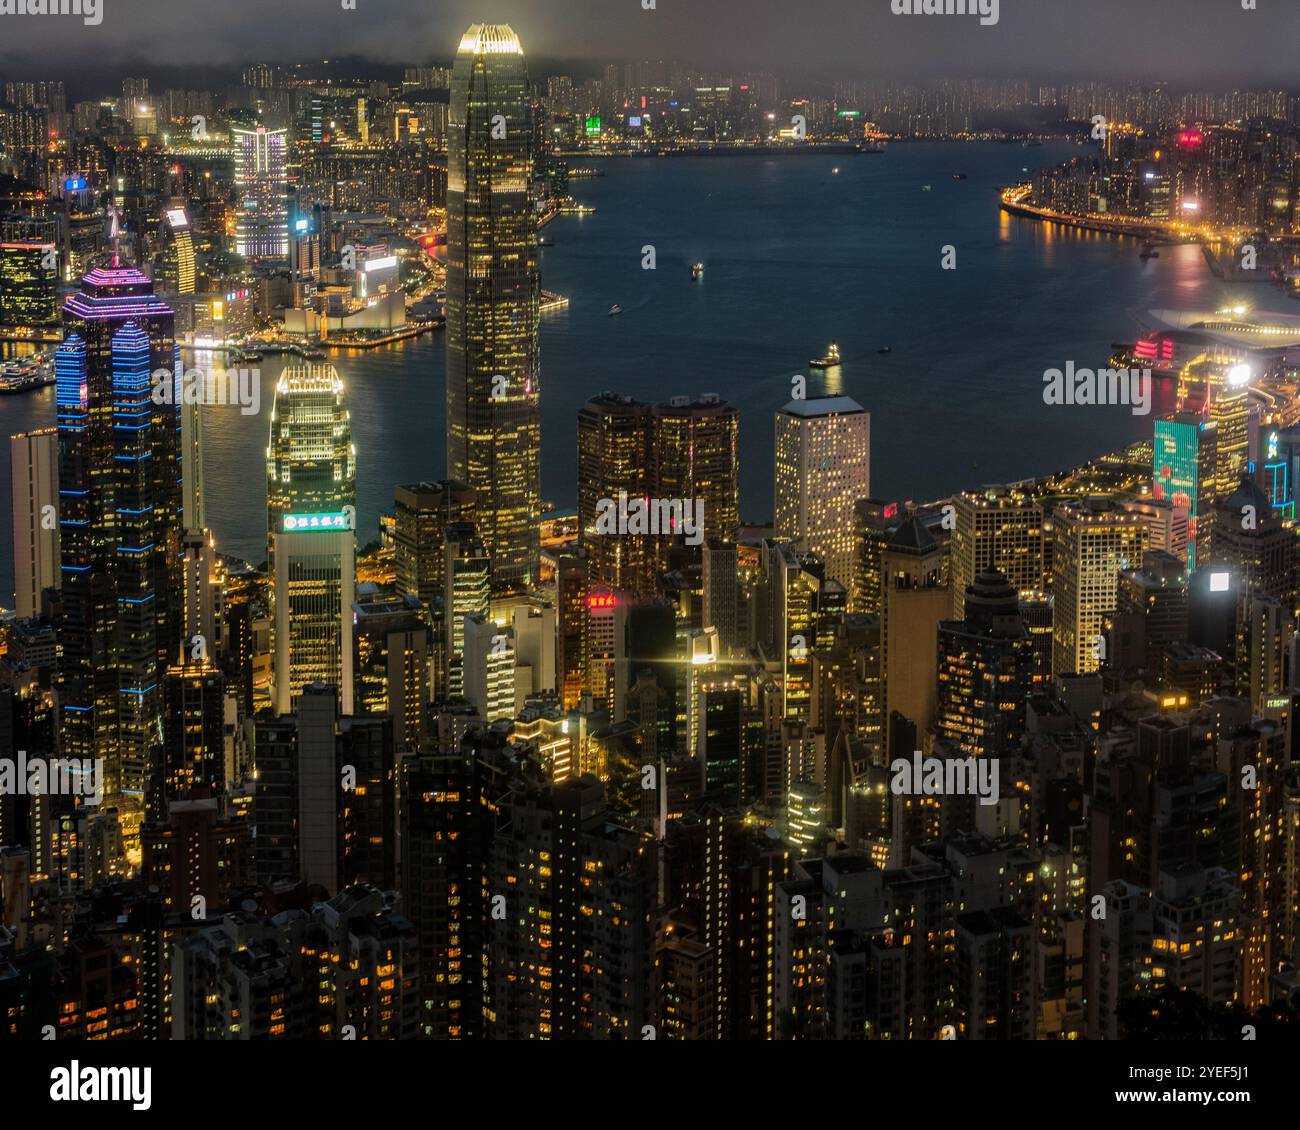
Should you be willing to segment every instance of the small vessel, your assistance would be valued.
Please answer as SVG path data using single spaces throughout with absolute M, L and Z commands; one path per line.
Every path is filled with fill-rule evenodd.
M 324 350 L 317 348 L 311 348 L 304 350 L 304 358 L 312 361 L 323 361 L 328 359 L 328 355 Z
M 922 186 L 922 191 L 926 192 L 930 192 L 932 190 L 932 186 L 928 184 Z
M 837 165 L 837 167 L 833 167 L 832 171 L 832 175 L 837 175 L 840 173 L 840 169 Z
M 21 392 L 55 383 L 55 376 L 44 354 L 37 354 L 0 363 L 0 394 L 8 394 Z
M 892 353 L 892 347 L 888 345 L 884 345 L 879 348 L 878 351 L 879 354 L 883 355 Z
M 543 237 L 539 237 L 539 247 L 551 247 L 555 246 L 555 240 Z
M 963 173 L 957 173 L 952 176 L 955 181 L 962 181 L 967 179 L 967 174 Z
M 1143 260 L 1147 260 L 1152 258 L 1159 257 L 1159 251 L 1155 249 L 1154 245 L 1150 243 L 1145 243 L 1141 251 L 1139 258 Z
M 241 353 L 241 361 L 244 363 L 259 363 L 263 358 L 260 352 L 251 350 Z
M 831 341 L 824 356 L 809 360 L 810 368 L 824 369 L 840 365 L 841 361 L 840 353 L 836 342 Z
M 611 317 L 622 313 L 622 308 L 618 303 L 612 305 L 608 313 Z
M 691 267 L 690 273 L 692 281 L 697 281 L 703 277 L 705 267 L 703 262 L 695 262 Z

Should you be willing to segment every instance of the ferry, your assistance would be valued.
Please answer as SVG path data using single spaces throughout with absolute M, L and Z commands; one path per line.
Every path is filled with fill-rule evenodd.
M 0 394 L 12 394 L 50 385 L 55 383 L 56 378 L 45 354 L 36 354 L 0 363 Z
M 841 361 L 840 353 L 836 342 L 832 341 L 829 345 L 825 356 L 809 360 L 810 368 L 825 369 L 840 365 Z
M 697 281 L 702 278 L 705 270 L 705 265 L 701 262 L 695 262 L 691 268 L 691 278 L 693 281 Z
M 323 349 L 315 348 L 309 348 L 304 350 L 303 355 L 305 359 L 312 361 L 324 361 L 328 359 L 328 354 Z
M 608 312 L 611 317 L 622 313 L 622 307 L 618 304 L 613 304 Z

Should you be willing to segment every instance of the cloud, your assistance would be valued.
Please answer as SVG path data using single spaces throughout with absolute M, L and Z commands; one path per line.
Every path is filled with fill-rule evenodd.
M 1231 0 L 1003 0 L 997 26 L 981 28 L 973 17 L 893 16 L 886 0 L 658 0 L 650 11 L 637 0 L 357 0 L 354 9 L 344 9 L 342 0 L 172 0 L 103 0 L 103 23 L 91 28 L 72 17 L 3 17 L 5 72 L 92 59 L 102 66 L 212 66 L 264 61 L 301 61 L 347 54 L 394 64 L 449 61 L 464 28 L 476 21 L 509 22 L 518 30 L 530 57 L 608 60 L 666 58 L 731 68 L 778 68 L 812 76 L 1012 74 L 1043 78 L 1120 77 L 1193 83 L 1251 77 L 1257 85 L 1288 81 L 1293 73 L 1288 56 L 1300 34 L 1300 4 L 1265 4 L 1250 12 Z

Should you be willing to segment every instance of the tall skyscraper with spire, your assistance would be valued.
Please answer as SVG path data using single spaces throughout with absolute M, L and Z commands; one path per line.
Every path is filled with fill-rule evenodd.
M 454 64 L 451 93 L 447 199 L 448 216 L 446 311 L 447 369 L 448 475 L 478 491 L 478 531 L 491 555 L 494 590 L 503 593 L 520 592 L 537 578 L 539 563 L 537 517 L 540 507 L 540 376 L 538 330 L 540 292 L 537 265 L 537 220 L 531 188 L 536 157 L 532 94 L 520 40 L 507 25 L 474 25 L 464 35 Z
M 133 268 L 93 269 L 63 307 L 65 339 L 56 354 L 61 582 L 64 614 L 60 635 L 62 658 L 56 688 L 59 751 L 64 757 L 104 759 L 104 793 L 127 819 L 142 809 L 144 791 L 162 747 L 162 677 L 180 642 L 181 431 L 175 375 L 180 367 L 172 310 L 154 293 L 151 281 Z M 155 395 L 155 373 L 170 374 L 173 395 Z

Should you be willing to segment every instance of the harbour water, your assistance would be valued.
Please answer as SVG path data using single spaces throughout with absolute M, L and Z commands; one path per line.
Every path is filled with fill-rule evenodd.
M 1196 246 L 1173 247 L 1144 262 L 1134 241 L 1058 228 L 1000 214 L 996 189 L 1021 177 L 1022 167 L 1057 162 L 1079 150 L 1066 142 L 1026 150 L 1017 145 L 921 143 L 893 145 L 884 155 L 756 156 L 603 160 L 604 177 L 575 180 L 571 191 L 596 213 L 560 217 L 544 230 L 552 245 L 541 250 L 542 285 L 569 297 L 568 307 L 542 317 L 542 468 L 544 497 L 558 507 L 574 505 L 576 412 L 588 396 L 608 389 L 651 401 L 713 392 L 741 407 L 742 517 L 761 522 L 771 515 L 773 413 L 789 400 L 792 375 L 808 375 L 808 396 L 829 392 L 851 395 L 872 413 L 872 492 L 879 497 L 929 499 L 969 486 L 1056 471 L 1150 434 L 1152 416 L 1133 416 L 1128 407 L 1048 406 L 1042 400 L 1045 369 L 1105 365 L 1113 342 L 1135 338 L 1140 311 L 1158 307 L 1213 308 L 1242 300 L 1282 308 L 1278 292 L 1216 281 Z M 378 514 L 392 508 L 393 484 L 444 475 L 444 339 L 438 333 L 385 349 L 330 354 L 346 382 L 358 459 L 358 523 L 363 543 L 376 536 Z M 237 405 L 204 408 L 208 518 L 221 550 L 259 563 L 265 557 L 265 451 L 274 386 L 284 360 L 270 356 L 262 363 L 261 412 L 244 416 Z M 5 435 L 54 423 L 54 389 L 0 398 L 0 427 Z M 11 529 L 0 521 L 0 602 L 12 601 Z M 844 364 L 822 375 L 806 367 L 834 339 Z M 0 457 L 0 497 L 9 498 L 9 460 Z M 1153 416 L 1166 408 L 1170 391 L 1157 388 Z M 941 269 L 945 246 L 955 250 L 956 270 Z M 647 247 L 654 247 L 655 270 L 643 270 Z M 704 262 L 704 278 L 692 282 L 689 267 Z

